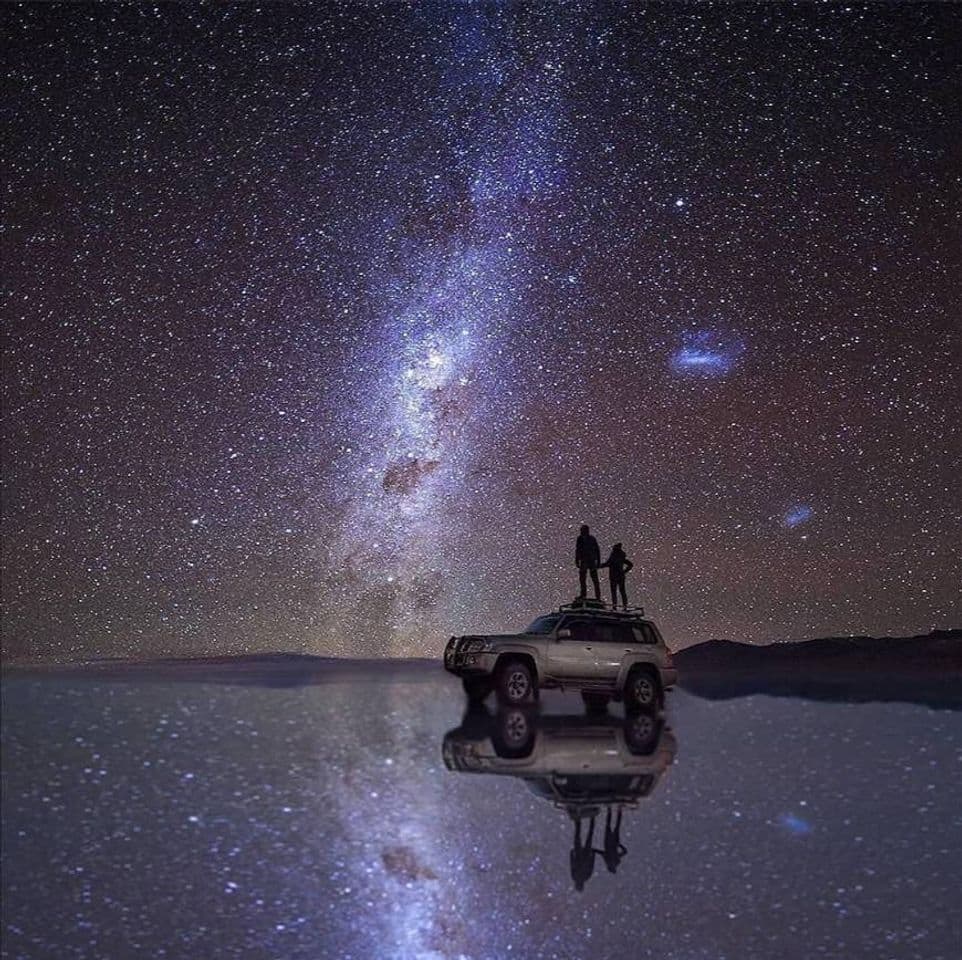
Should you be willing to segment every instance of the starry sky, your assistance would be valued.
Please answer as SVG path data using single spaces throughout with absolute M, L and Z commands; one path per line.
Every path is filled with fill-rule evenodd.
M 297 5 L 7 5 L 4 93 L 3 656 L 64 659 L 292 650 L 353 656 L 436 655 L 449 634 L 514 629 L 574 594 L 573 541 L 580 523 L 591 523 L 604 551 L 620 540 L 635 565 L 627 584 L 676 648 L 715 636 L 753 641 L 843 633 L 907 633 L 960 624 L 960 452 L 959 8 L 952 5 L 509 4 L 453 3 Z

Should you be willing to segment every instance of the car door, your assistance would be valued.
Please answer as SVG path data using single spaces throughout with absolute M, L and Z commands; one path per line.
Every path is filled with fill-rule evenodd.
M 617 677 L 625 655 L 633 652 L 637 648 L 630 624 L 625 622 L 609 621 L 599 624 L 599 634 L 594 649 L 598 678 L 613 680 Z
M 559 626 L 555 639 L 548 647 L 549 673 L 560 681 L 595 677 L 596 668 L 594 650 L 594 640 L 591 630 L 591 623 L 586 619 L 570 619 L 562 622 Z

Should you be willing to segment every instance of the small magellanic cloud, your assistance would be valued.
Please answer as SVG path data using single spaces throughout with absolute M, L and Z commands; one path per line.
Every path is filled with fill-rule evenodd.
M 717 377 L 726 375 L 733 369 L 744 348 L 739 340 L 711 331 L 700 331 L 685 336 L 681 345 L 673 354 L 671 360 L 671 367 L 674 372 L 688 376 Z
M 801 504 L 793 507 L 784 514 L 783 523 L 787 528 L 794 528 L 806 522 L 812 517 L 813 513 L 812 508 L 807 505 Z
M 813 827 L 810 822 L 792 813 L 783 813 L 778 818 L 777 822 L 779 826 L 795 836 L 804 836 L 812 833 Z

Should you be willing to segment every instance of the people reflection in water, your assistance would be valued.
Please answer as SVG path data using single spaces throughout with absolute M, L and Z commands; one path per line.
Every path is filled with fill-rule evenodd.
M 637 808 L 640 801 L 650 796 L 676 755 L 677 743 L 664 717 L 651 717 L 643 724 L 633 712 L 621 717 L 607 712 L 560 715 L 510 708 L 493 712 L 473 702 L 465 714 L 460 726 L 444 735 L 442 755 L 446 769 L 463 774 L 517 778 L 536 796 L 564 811 L 564 821 L 573 824 L 573 843 L 569 848 L 570 877 L 576 890 L 582 891 L 594 874 L 596 857 L 603 859 L 607 873 L 616 873 L 629 852 L 621 840 L 623 813 Z
M 590 534 L 589 525 L 582 525 L 576 543 L 575 563 L 579 571 L 579 582 L 580 588 L 579 599 L 584 600 L 586 596 L 587 586 L 587 577 L 590 572 L 596 600 L 600 600 L 600 584 L 598 574 L 598 569 L 601 562 L 599 545 L 595 537 Z
M 569 857 L 571 875 L 576 890 L 582 891 L 593 872 L 596 855 L 600 855 L 610 873 L 615 874 L 621 861 L 627 853 L 627 848 L 621 843 L 620 836 L 623 810 L 620 805 L 615 813 L 612 804 L 606 807 L 606 818 L 604 832 L 604 846 L 601 851 L 592 846 L 597 814 L 588 815 L 579 811 L 568 810 L 575 824 L 574 841 Z M 583 823 L 588 820 L 587 836 L 583 836 Z
M 569 856 L 571 875 L 576 889 L 581 892 L 593 873 L 596 850 L 592 846 L 593 836 L 595 825 L 595 816 L 591 816 L 587 836 L 582 844 L 582 826 L 584 818 L 572 811 L 571 815 L 575 825 L 574 844 Z
M 620 833 L 623 809 L 619 806 L 613 825 L 612 806 L 607 807 L 603 856 L 604 861 L 609 872 L 613 874 L 616 872 L 621 860 L 627 854 L 627 848 L 620 842 Z
M 626 610 L 628 606 L 625 583 L 625 574 L 633 568 L 633 563 L 628 559 L 621 542 L 614 544 L 607 560 L 599 566 L 608 567 L 609 575 L 612 609 L 618 609 L 618 593 L 620 592 L 622 604 Z

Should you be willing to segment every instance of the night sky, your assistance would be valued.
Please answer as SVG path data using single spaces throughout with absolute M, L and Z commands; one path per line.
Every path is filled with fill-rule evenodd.
M 645 603 L 673 647 L 719 636 L 752 641 L 843 633 L 907 633 L 960 624 L 960 209 L 959 6 L 451 4 L 4 6 L 5 53 L 3 550 L 4 656 L 54 659 L 291 650 L 361 656 L 438 653 L 449 633 L 513 629 L 574 594 L 573 537 L 588 521 L 606 550 L 619 539 L 634 562 L 628 596 Z

